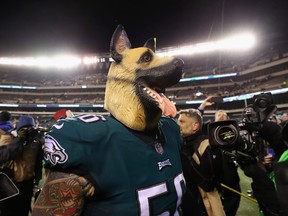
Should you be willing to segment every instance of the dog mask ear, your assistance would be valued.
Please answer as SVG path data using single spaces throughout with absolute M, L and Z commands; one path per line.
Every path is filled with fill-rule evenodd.
M 156 47 L 155 38 L 151 38 L 149 39 L 148 39 L 144 45 L 144 47 L 150 48 L 154 53 L 156 51 Z
M 122 52 L 126 49 L 130 49 L 131 47 L 131 45 L 123 26 L 119 24 L 113 34 L 110 45 L 110 53 L 112 58 L 118 63 L 122 60 Z

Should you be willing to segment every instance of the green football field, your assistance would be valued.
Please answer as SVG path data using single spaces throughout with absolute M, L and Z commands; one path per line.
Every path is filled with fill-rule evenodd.
M 241 200 L 239 210 L 238 208 L 237 216 L 258 216 L 260 215 L 258 205 L 257 203 L 248 199 L 243 196 L 241 196 Z M 251 178 L 248 177 L 244 175 L 243 171 L 239 168 L 238 171 L 240 177 L 240 181 L 241 189 L 243 194 L 247 195 L 247 190 L 251 190 Z

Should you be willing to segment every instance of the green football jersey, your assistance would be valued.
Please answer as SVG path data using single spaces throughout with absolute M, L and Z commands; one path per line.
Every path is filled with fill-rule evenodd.
M 181 215 L 179 212 L 182 195 L 185 189 L 185 181 L 182 173 L 181 162 L 179 153 L 182 140 L 177 123 L 172 118 L 162 117 L 159 124 L 163 139 L 161 143 L 154 142 L 150 143 L 145 142 L 136 134 L 112 117 L 108 116 L 101 116 L 84 114 L 67 119 L 59 120 L 45 136 L 44 156 L 47 168 L 52 168 L 85 172 L 95 187 L 97 192 L 94 198 L 86 204 L 83 215 L 115 215 L 132 216 L 139 215 L 143 216 L 156 215 Z

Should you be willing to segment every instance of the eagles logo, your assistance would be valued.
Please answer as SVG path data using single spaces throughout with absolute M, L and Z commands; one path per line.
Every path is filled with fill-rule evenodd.
M 58 164 L 62 164 L 66 162 L 68 158 L 68 156 L 65 152 L 65 151 L 53 137 L 49 135 L 45 135 L 45 144 L 43 149 L 44 153 L 44 156 L 45 160 L 48 160 L 52 163 L 50 164 L 56 165 L 58 162 Z

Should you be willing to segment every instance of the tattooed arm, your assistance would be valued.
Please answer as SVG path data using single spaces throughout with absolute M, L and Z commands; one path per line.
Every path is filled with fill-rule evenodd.
M 48 175 L 42 190 L 36 202 L 33 207 L 32 216 L 69 216 L 77 216 L 81 214 L 84 205 L 85 199 L 93 195 L 94 191 L 94 187 L 92 185 L 88 180 L 83 177 L 73 174 L 52 171 Z

